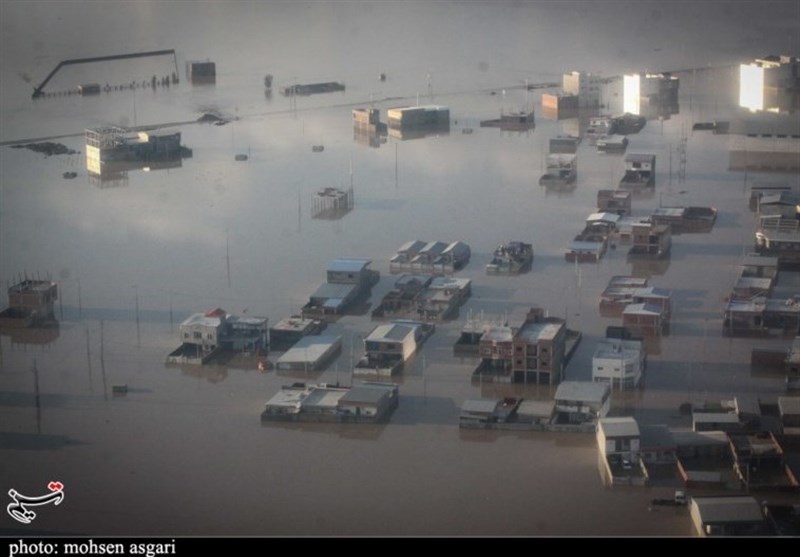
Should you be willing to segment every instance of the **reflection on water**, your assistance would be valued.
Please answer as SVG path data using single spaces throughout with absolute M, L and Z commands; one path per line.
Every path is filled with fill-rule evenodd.
M 68 148 L 81 151 L 86 127 L 191 122 L 208 109 L 232 116 L 228 126 L 177 125 L 194 157 L 176 161 L 179 172 L 142 172 L 120 167 L 108 175 L 133 187 L 99 190 L 60 177 L 77 163 L 71 159 L 0 147 L 0 267 L 10 273 L 46 268 L 60 275 L 64 317 L 43 351 L 0 336 L 0 390 L 6 394 L 0 450 L 15 489 L 56 474 L 70 488 L 78 513 L 41 516 L 42 530 L 106 534 L 419 534 L 688 535 L 689 516 L 644 513 L 657 489 L 607 490 L 597 476 L 594 437 L 565 434 L 459 431 L 458 410 L 465 399 L 513 396 L 546 401 L 554 396 L 552 386 L 470 383 L 478 359 L 451 355 L 468 311 L 497 315 L 538 303 L 585 335 L 565 372 L 569 380 L 589 380 L 595 341 L 620 320 L 599 315 L 597 299 L 613 275 L 658 276 L 658 286 L 673 290 L 673 324 L 649 362 L 643 390 L 612 394 L 613 411 L 652 423 L 691 427 L 679 404 L 743 391 L 774 396 L 784 391 L 780 375 L 750 373 L 750 342 L 722 337 L 722 306 L 741 256 L 751 250 L 755 220 L 748 210 L 748 185 L 764 179 L 758 171 L 730 172 L 731 135 L 691 130 L 694 122 L 730 121 L 731 126 L 797 126 L 797 114 L 751 114 L 738 106 L 735 61 L 747 62 L 749 47 L 798 51 L 791 13 L 738 2 L 724 22 L 698 6 L 659 4 L 660 19 L 628 2 L 622 10 L 578 2 L 580 19 L 594 22 L 572 43 L 563 34 L 575 28 L 575 11 L 552 3 L 467 3 L 454 13 L 447 4 L 311 4 L 251 7 L 203 4 L 191 19 L 178 7 L 154 5 L 152 17 L 132 4 L 119 5 L 125 17 L 91 22 L 109 29 L 109 39 L 91 32 L 86 6 L 30 10 L 9 2 L 1 19 L 4 63 L 12 78 L 0 80 L 2 140 L 59 135 Z M 236 361 L 217 366 L 166 367 L 163 359 L 174 347 L 180 317 L 216 305 L 277 320 L 303 307 L 334 257 L 368 257 L 383 277 L 358 311 L 341 316 L 330 327 L 344 338 L 345 352 L 329 369 L 296 379 L 344 384 L 350 376 L 348 338 L 356 347 L 374 326 L 367 311 L 390 290 L 389 259 L 400 242 L 416 237 L 461 240 L 472 246 L 472 261 L 455 275 L 473 280 L 473 294 L 455 321 L 441 325 L 399 377 L 400 404 L 389 424 L 363 427 L 321 424 L 259 425 L 264 402 L 293 378 Z M 536 184 L 551 137 L 584 134 L 591 110 L 557 120 L 540 111 L 542 91 L 525 92 L 520 83 L 552 81 L 574 66 L 619 75 L 642 68 L 705 68 L 680 72 L 679 102 L 639 104 L 649 124 L 630 138 L 630 152 L 653 153 L 659 160 L 656 187 L 632 194 L 632 215 L 650 215 L 661 197 L 691 196 L 691 205 L 717 207 L 720 221 L 708 234 L 675 236 L 669 259 L 627 262 L 626 249 L 610 250 L 599 262 L 576 269 L 563 261 L 564 249 L 596 207 L 598 189 L 614 189 L 624 173 L 623 157 L 599 154 L 587 141 L 578 146 L 580 172 L 570 192 L 547 191 Z M 216 61 L 216 85 L 194 87 L 184 82 L 153 91 L 120 91 L 109 95 L 54 97 L 31 105 L 29 85 L 13 72 L 39 76 L 64 49 L 102 51 L 122 41 L 155 42 L 167 36 L 183 60 L 208 54 Z M 353 107 L 391 108 L 426 92 L 432 74 L 431 101 L 449 105 L 452 120 L 473 133 L 437 133 L 435 137 L 361 137 L 352 120 Z M 487 277 L 484 268 L 498 244 L 511 238 L 532 244 L 536 254 L 529 274 Z M 317 191 L 351 181 L 356 195 L 345 219 L 314 219 L 307 205 Z M 348 89 L 334 95 L 264 98 L 264 72 L 274 74 L 276 87 L 325 79 L 346 81 Z M 477 125 L 529 100 L 541 117 L 527 133 L 500 133 Z M 42 434 L 31 406 L 33 359 L 39 371 Z M 59 74 L 56 89 L 92 81 L 78 72 Z M 135 386 L 124 399 L 104 396 L 113 383 Z M 297 28 L 307 28 L 309 13 L 321 30 L 296 41 Z M 28 52 L 14 25 L 28 29 L 36 47 Z M 63 451 L 49 438 L 86 440 Z M 268 68 L 260 56 L 241 56 L 246 51 L 273 52 Z M 96 82 L 125 82 L 127 67 L 108 70 L 122 75 Z M 367 39 L 378 24 L 386 35 L 379 44 Z M 784 173 L 788 187 L 799 187 L 796 171 Z M 628 32 L 640 26 L 646 22 L 647 38 Z M 784 339 L 758 339 L 757 344 L 773 346 Z M 770 20 L 753 27 L 747 15 Z M 247 148 L 247 164 L 233 160 Z M 568 45 L 554 55 L 549 44 Z

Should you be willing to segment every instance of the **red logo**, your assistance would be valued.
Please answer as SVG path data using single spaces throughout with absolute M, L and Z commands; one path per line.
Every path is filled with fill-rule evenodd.
M 59 481 L 52 481 L 48 484 L 48 488 L 52 491 L 60 491 L 64 488 L 63 484 Z

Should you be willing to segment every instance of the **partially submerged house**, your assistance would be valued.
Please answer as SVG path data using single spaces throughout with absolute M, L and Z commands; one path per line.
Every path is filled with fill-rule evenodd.
M 655 186 L 656 158 L 655 154 L 628 154 L 625 158 L 625 173 L 619 184 L 619 188 L 642 188 Z
M 276 361 L 275 368 L 280 371 L 318 371 L 323 369 L 339 355 L 342 347 L 341 336 L 335 335 L 312 335 L 302 337 Z
M 606 212 L 615 213 L 621 216 L 631 215 L 632 197 L 631 191 L 602 189 L 597 192 L 597 206 L 599 212 Z
M 204 313 L 194 313 L 180 324 L 179 328 L 182 345 L 167 356 L 167 363 L 184 364 L 205 364 L 219 353 L 225 351 L 252 354 L 258 354 L 267 350 L 268 319 L 263 317 L 238 316 L 229 314 L 219 307 Z
M 390 260 L 390 272 L 395 273 L 410 272 L 417 273 L 450 274 L 463 268 L 469 261 L 472 252 L 466 243 L 458 241 L 447 244 L 439 241 L 429 242 L 415 240 L 402 245 Z
M 473 377 L 480 381 L 509 383 L 516 382 L 556 385 L 562 379 L 566 358 L 566 325 L 563 319 L 545 316 L 542 308 L 532 308 L 519 326 L 497 325 L 489 327 L 480 337 L 479 346 L 480 363 L 473 373 Z
M 318 335 L 325 329 L 326 325 L 325 321 L 305 318 L 300 315 L 293 315 L 280 321 L 269 329 L 269 342 L 271 350 L 286 350 L 305 336 L 312 335 Z
M 396 282 L 394 288 L 386 294 L 379 305 L 372 313 L 373 318 L 394 317 L 401 317 L 431 321 L 437 321 L 451 318 L 457 313 L 458 309 L 471 295 L 471 279 L 408 273 L 400 276 Z
M 435 330 L 433 325 L 413 321 L 400 320 L 379 325 L 364 339 L 365 356 L 357 363 L 353 371 L 354 375 L 365 375 L 392 376 L 402 371 L 404 365 Z
M 632 340 L 606 338 L 598 341 L 592 360 L 592 379 L 596 382 L 606 382 L 619 388 L 630 388 L 638 386 L 642 376 L 646 369 L 646 352 L 642 340 Z
M 399 389 L 395 384 L 367 382 L 349 387 L 328 384 L 308 385 L 304 383 L 296 383 L 290 386 L 285 386 L 267 402 L 261 416 L 263 422 L 276 421 L 369 423 L 386 421 L 397 406 L 399 398 Z
M 9 306 L 0 313 L 0 328 L 17 328 L 34 327 L 55 321 L 54 312 L 54 304 L 58 297 L 58 288 L 55 282 L 47 280 L 25 278 L 7 288 Z
M 650 218 L 651 222 L 655 225 L 669 225 L 672 232 L 676 234 L 685 233 L 701 233 L 710 232 L 713 227 L 716 220 L 717 210 L 713 207 L 693 207 L 659 207 L 654 210 Z
M 303 318 L 324 318 L 342 313 L 357 300 L 368 295 L 372 287 L 379 280 L 379 273 L 368 268 L 372 260 L 360 258 L 341 258 L 333 261 L 326 272 L 327 280 L 311 296 L 308 303 L 302 309 Z
M 646 336 L 660 336 L 665 330 L 668 322 L 664 315 L 664 311 L 660 306 L 649 303 L 633 303 L 628 305 L 623 309 L 622 316 L 622 322 L 624 326 L 635 334 Z
M 555 394 L 555 409 L 559 423 L 577 423 L 595 422 L 607 415 L 610 407 L 611 390 L 609 385 L 605 383 L 600 383 L 576 381 L 564 381 L 559 384 Z
M 761 506 L 755 498 L 750 496 L 729 495 L 731 496 L 692 496 L 690 503 L 690 513 L 695 530 L 698 536 L 754 536 L 765 534 L 765 521 Z
M 755 235 L 755 250 L 757 254 L 777 257 L 780 264 L 789 263 L 794 264 L 800 262 L 800 222 L 796 219 L 783 218 L 777 215 L 760 218 L 760 223 Z
M 597 138 L 596 143 L 597 151 L 601 153 L 620 153 L 625 151 L 629 142 L 629 140 L 623 135 L 611 134 L 613 135 L 602 135 Z
M 649 223 L 640 223 L 633 225 L 632 229 L 633 243 L 628 255 L 631 257 L 654 258 L 661 258 L 669 255 L 671 248 L 671 231 L 669 225 L 657 225 Z
M 577 177 L 577 154 L 548 154 L 545 161 L 546 167 L 545 174 L 540 177 L 539 185 L 544 186 L 566 186 L 575 182 Z
M 494 251 L 492 260 L 486 266 L 486 270 L 487 274 L 512 274 L 522 272 L 530 268 L 534 255 L 533 249 L 531 244 L 518 241 L 511 241 L 498 246 Z

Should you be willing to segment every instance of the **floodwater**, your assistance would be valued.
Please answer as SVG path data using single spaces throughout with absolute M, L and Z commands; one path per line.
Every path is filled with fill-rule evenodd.
M 680 403 L 750 393 L 777 396 L 783 377 L 749 371 L 752 346 L 786 347 L 788 338 L 734 339 L 722 337 L 722 307 L 741 255 L 751 248 L 755 218 L 747 208 L 749 184 L 761 179 L 798 187 L 798 176 L 729 172 L 728 136 L 690 131 L 694 122 L 739 118 L 732 65 L 767 53 L 799 53 L 797 8 L 790 2 L 765 2 L 297 3 L 197 3 L 188 15 L 182 3 L 126 2 L 100 4 L 3 1 L 1 5 L 0 142 L 67 135 L 57 140 L 82 153 L 83 128 L 105 124 L 136 125 L 191 121 L 210 108 L 237 120 L 223 126 L 188 124 L 177 126 L 194 155 L 173 169 L 132 170 L 116 181 L 90 183 L 82 155 L 48 156 L 0 146 L 0 270 L 4 281 L 24 272 L 51 275 L 60 284 L 59 329 L 45 338 L 0 337 L 0 488 L 37 496 L 51 479 L 64 482 L 66 497 L 61 507 L 42 507 L 32 528 L 40 532 L 101 534 L 304 535 L 691 535 L 686 510 L 647 510 L 649 499 L 668 495 L 673 487 L 607 489 L 601 481 L 593 435 L 459 431 L 458 410 L 464 399 L 508 394 L 547 398 L 549 387 L 471 385 L 475 359 L 452 357 L 452 346 L 467 315 L 500 316 L 517 308 L 540 305 L 585 335 L 566 372 L 567 379 L 590 379 L 593 345 L 616 320 L 599 316 L 597 298 L 613 274 L 652 274 L 651 284 L 673 291 L 672 327 L 651 358 L 643 390 L 614 396 L 614 412 L 676 427 L 691 426 L 678 411 Z M 299 310 L 336 256 L 369 257 L 382 277 L 371 296 L 373 307 L 392 286 L 387 263 L 398 246 L 410 239 L 464 241 L 472 246 L 473 259 L 459 275 L 473 279 L 473 294 L 456 320 L 440 326 L 400 379 L 401 402 L 390 423 L 382 426 L 260 425 L 262 406 L 282 385 L 298 379 L 234 365 L 184 369 L 164 366 L 164 358 L 178 343 L 177 325 L 186 315 L 215 307 L 277 321 Z M 675 235 L 671 258 L 661 265 L 632 267 L 620 248 L 596 264 L 576 267 L 563 261 L 563 251 L 595 206 L 596 191 L 614 185 L 622 175 L 623 157 L 599 154 L 585 142 L 578 150 L 579 176 L 575 191 L 555 195 L 537 185 L 548 139 L 575 129 L 577 122 L 547 120 L 540 112 L 540 91 L 525 92 L 524 84 L 559 81 L 561 73 L 577 68 L 606 73 L 681 70 L 680 113 L 646 123 L 627 151 L 657 154 L 657 185 L 653 196 L 633 199 L 635 215 L 662 205 L 712 205 L 720 211 L 712 233 Z M 95 97 L 69 96 L 30 100 L 31 89 L 62 59 L 175 47 L 181 78 L 184 60 L 209 58 L 217 63 L 217 85 L 117 91 Z M 351 107 L 389 107 L 414 104 L 418 99 L 450 106 L 451 133 L 403 142 L 391 137 L 376 150 L 353 141 Z M 89 82 L 125 83 L 175 71 L 171 59 L 64 68 L 47 86 L 55 92 Z M 309 380 L 348 382 L 350 364 L 373 325 L 368 315 L 346 315 L 328 329 L 343 336 L 345 351 L 326 371 L 306 375 Z M 531 272 L 517 277 L 486 276 L 483 269 L 496 245 L 511 239 L 532 242 L 536 254 Z M 311 219 L 311 198 L 316 190 L 354 185 L 356 209 L 338 220 Z M 536 129 L 522 133 L 479 127 L 478 122 L 527 105 L 536 107 Z M 277 93 L 281 85 L 344 80 L 346 92 L 289 99 Z M 679 178 L 678 146 L 686 138 L 685 180 Z M 786 275 L 781 292 L 797 292 L 799 277 Z M 20 526 L 3 513 L 0 531 L 20 531 Z M 127 396 L 112 397 L 111 384 L 129 384 Z M 264 95 L 263 77 L 275 75 L 273 96 Z M 38 379 L 41 408 L 37 414 L 33 385 Z M 797 126 L 797 114 L 774 116 Z M 68 169 L 79 173 L 75 180 L 61 179 Z

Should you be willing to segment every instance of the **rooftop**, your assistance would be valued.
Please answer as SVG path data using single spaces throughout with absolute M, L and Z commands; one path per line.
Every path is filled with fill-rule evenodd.
M 487 399 L 469 399 L 464 401 L 461 408 L 461 413 L 486 414 L 492 414 L 498 406 L 499 402 L 500 401 Z
M 587 217 L 586 222 L 590 223 L 597 222 L 604 222 L 608 223 L 615 224 L 622 218 L 618 214 L 609 212 L 597 212 L 591 214 Z
M 216 327 L 222 324 L 222 317 L 210 317 L 203 313 L 196 313 L 191 315 L 181 323 L 181 327 L 196 326 Z
M 702 523 L 707 524 L 745 522 L 759 522 L 763 520 L 762 510 L 756 499 L 751 496 L 693 496 L 692 503 L 698 509 Z
M 340 403 L 350 403 L 377 404 L 383 399 L 388 396 L 392 396 L 397 391 L 397 387 L 393 384 L 383 384 L 372 383 L 354 386 L 340 398 Z
M 410 335 L 413 335 L 416 328 L 415 326 L 407 324 L 388 323 L 379 325 L 366 337 L 365 341 L 402 341 Z
M 558 333 L 565 325 L 563 322 L 526 322 L 518 331 L 516 338 L 525 340 L 528 342 L 535 342 L 541 340 L 551 340 L 555 338 Z
M 641 440 L 640 438 L 640 447 L 645 451 L 661 448 L 675 449 L 676 443 L 670 430 L 666 425 L 644 425 L 640 427 Z
M 659 287 L 648 286 L 646 287 L 637 288 L 632 291 L 632 295 L 637 297 L 658 298 L 663 298 L 667 299 L 671 297 L 670 291 Z
M 364 258 L 340 258 L 333 261 L 327 270 L 334 272 L 351 272 L 356 273 L 361 271 L 367 267 L 371 262 L 371 260 Z
M 672 437 L 677 446 L 684 447 L 699 446 L 728 445 L 729 441 L 727 434 L 721 431 L 706 431 L 702 432 L 688 431 L 672 431 Z
M 656 155 L 652 154 L 637 154 L 628 154 L 625 158 L 625 162 L 634 162 L 651 163 L 655 161 Z
M 763 256 L 753 255 L 748 255 L 743 258 L 741 265 L 744 266 L 753 266 L 778 267 L 778 257 Z
M 648 279 L 644 278 L 629 276 L 625 276 L 617 275 L 612 277 L 609 281 L 608 286 L 634 286 L 643 287 L 647 285 Z
M 347 390 L 340 388 L 332 388 L 320 386 L 312 386 L 310 392 L 302 402 L 302 407 L 307 408 L 311 407 L 332 409 L 337 407 L 339 400 L 346 394 Z
M 598 421 L 598 426 L 603 432 L 606 437 L 640 437 L 640 432 L 638 424 L 633 417 L 615 417 L 611 418 L 603 418 Z
M 643 342 L 640 340 L 611 339 L 606 338 L 598 340 L 593 358 L 609 359 L 614 358 L 618 359 L 623 356 L 633 357 L 642 353 L 643 349 Z
M 792 415 L 796 416 L 800 414 L 800 397 L 778 397 L 778 405 L 781 416 Z
M 623 311 L 623 315 L 647 315 L 654 316 L 663 314 L 661 308 L 655 305 L 647 303 L 639 303 L 637 304 L 630 304 L 625 307 Z
M 429 287 L 431 289 L 451 289 L 449 288 L 463 289 L 467 287 L 471 284 L 471 280 L 466 278 L 446 277 L 436 277 L 430 282 Z
M 341 337 L 332 335 L 312 335 L 304 337 L 297 342 L 277 360 L 276 365 L 281 364 L 303 363 L 313 364 L 322 357 L 332 348 L 341 342 Z
M 425 245 L 426 247 L 427 242 L 420 240 L 413 240 L 405 243 L 398 248 L 397 252 L 409 252 L 416 253 L 420 251 Z
M 734 413 L 712 413 L 696 412 L 692 414 L 694 423 L 739 423 L 739 417 Z
M 563 381 L 558 387 L 554 397 L 556 401 L 564 400 L 573 401 L 600 402 L 608 395 L 610 388 L 607 383 L 598 383 L 586 381 Z
M 513 331 L 511 327 L 498 325 L 490 325 L 485 331 L 481 339 L 483 340 L 495 342 L 510 342 L 513 338 Z
M 343 299 L 350 295 L 352 291 L 358 288 L 358 284 L 350 284 L 328 283 L 327 282 L 320 285 L 317 289 L 311 296 L 311 298 L 339 299 Z
M 523 400 L 520 404 L 517 410 L 517 414 L 521 416 L 544 417 L 548 417 L 552 416 L 555 404 L 553 400 L 546 401 L 528 400 Z

